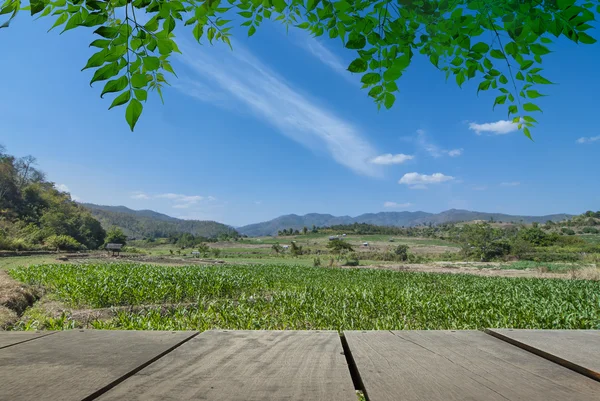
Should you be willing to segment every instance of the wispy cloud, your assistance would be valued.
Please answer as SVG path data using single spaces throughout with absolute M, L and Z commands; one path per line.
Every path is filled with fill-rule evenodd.
M 446 155 L 452 157 L 456 157 L 461 156 L 463 152 L 463 148 L 457 149 L 448 150 L 440 147 L 428 138 L 426 131 L 422 129 L 419 129 L 416 131 L 417 135 L 416 142 L 417 146 L 434 158 L 438 158 Z
M 401 164 L 407 161 L 414 159 L 414 156 L 410 155 L 400 154 L 383 154 L 373 158 L 370 162 L 374 164 L 382 165 L 386 165 Z
M 464 150 L 461 148 L 459 149 L 455 149 L 447 151 L 448 156 L 453 157 L 457 157 L 462 155 Z
M 488 189 L 488 187 L 486 186 L 474 186 L 473 185 L 472 190 L 477 191 L 484 191 Z
M 431 175 L 421 174 L 414 172 L 405 174 L 399 181 L 399 184 L 407 185 L 411 189 L 427 189 L 427 186 L 433 184 L 439 184 L 450 181 L 455 180 L 454 176 L 448 176 L 441 173 L 435 173 Z
M 520 182 L 514 181 L 512 182 L 504 182 L 500 183 L 500 186 L 508 187 L 512 187 L 519 186 L 520 184 Z
M 299 40 L 300 46 L 306 49 L 311 54 L 338 74 L 354 83 L 359 82 L 353 78 L 351 73 L 347 69 L 346 63 L 339 57 L 333 53 L 317 39 L 309 36 L 308 36 L 303 40 Z
M 578 139 L 577 139 L 576 143 L 581 144 L 592 143 L 598 141 L 600 141 L 600 134 L 599 136 L 591 137 L 582 137 Z
M 173 208 L 180 209 L 186 209 L 197 204 L 202 201 L 216 201 L 216 198 L 212 196 L 188 195 L 173 193 L 166 193 L 150 195 L 139 191 L 135 191 L 130 197 L 137 200 L 162 199 L 173 201 Z
M 54 187 L 59 191 L 64 192 L 68 192 L 70 191 L 67 185 L 63 184 L 54 185 L 56 186 Z
M 399 203 L 388 201 L 386 202 L 385 202 L 383 206 L 384 208 L 403 209 L 407 208 L 413 205 L 411 204 L 413 203 Z
M 184 41 L 179 45 L 184 54 L 180 59 L 196 73 L 192 79 L 228 95 L 229 101 L 239 101 L 255 114 L 276 128 L 283 134 L 295 141 L 317 152 L 324 150 L 338 163 L 360 174 L 370 176 L 380 176 L 381 172 L 378 167 L 369 162 L 376 156 L 376 152 L 357 127 L 293 88 L 282 78 L 263 64 L 238 43 L 234 43 L 235 51 L 216 46 L 207 50 Z M 190 92 L 184 87 L 177 88 L 184 93 L 204 101 L 211 102 Z
M 469 129 L 475 131 L 476 135 L 480 135 L 483 133 L 489 133 L 493 135 L 504 135 L 518 130 L 518 124 L 505 120 L 501 120 L 499 121 L 490 123 L 478 124 L 473 122 L 469 123 Z

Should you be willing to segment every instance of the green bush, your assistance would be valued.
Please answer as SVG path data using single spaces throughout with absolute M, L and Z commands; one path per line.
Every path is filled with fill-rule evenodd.
M 105 239 L 105 244 L 112 243 L 126 245 L 127 236 L 125 235 L 121 229 L 117 227 L 112 227 L 107 233 Z
M 600 232 L 600 231 L 598 228 L 592 227 L 586 227 L 584 228 L 583 228 L 582 232 L 586 234 L 599 234 Z
M 48 237 L 44 241 L 45 246 L 50 249 L 72 251 L 81 250 L 86 248 L 73 238 L 67 235 L 53 235 Z
M 575 235 L 575 231 L 569 228 L 563 227 L 561 230 L 562 233 L 568 235 Z
M 315 267 L 319 267 L 323 264 L 321 264 L 321 260 L 320 257 L 315 257 L 313 260 L 313 266 Z
M 409 247 L 406 245 L 399 245 L 394 249 L 394 253 L 396 257 L 396 260 L 401 261 L 406 261 L 408 258 L 408 253 Z

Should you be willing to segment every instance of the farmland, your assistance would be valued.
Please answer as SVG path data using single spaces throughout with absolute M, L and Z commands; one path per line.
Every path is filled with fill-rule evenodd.
M 45 311 L 44 302 L 25 313 L 12 329 L 59 329 L 85 327 L 108 329 L 205 330 L 213 328 L 234 329 L 380 329 L 474 329 L 488 327 L 587 329 L 600 327 L 600 281 L 575 280 L 487 278 L 473 276 L 398 272 L 368 269 L 335 269 L 276 265 L 162 266 L 121 263 L 97 264 L 81 264 L 40 265 L 10 270 L 11 277 L 30 285 L 43 288 L 46 303 L 53 306 Z

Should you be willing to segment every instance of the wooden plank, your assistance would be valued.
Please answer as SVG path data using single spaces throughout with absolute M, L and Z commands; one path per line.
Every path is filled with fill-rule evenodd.
M 0 349 L 6 348 L 20 343 L 29 341 L 49 335 L 55 333 L 51 331 L 44 332 L 32 331 L 0 331 Z
M 505 329 L 489 329 L 485 332 L 505 341 L 583 374 L 600 382 L 600 330 L 527 330 Z
M 344 334 L 370 401 L 413 400 L 428 401 L 447 400 L 526 400 L 531 401 L 600 400 L 600 383 L 481 332 L 475 331 L 421 331 L 367 332 L 349 331 Z
M 201 334 L 101 396 L 98 400 L 197 400 L 226 401 L 313 400 L 334 401 L 339 400 L 356 401 L 356 395 L 338 334 L 334 331 L 209 331 Z
M 12 346 L 0 351 L 0 400 L 14 401 L 29 400 L 81 400 L 98 394 L 143 367 L 174 347 L 193 336 L 196 332 L 119 331 L 118 331 L 69 330 Z

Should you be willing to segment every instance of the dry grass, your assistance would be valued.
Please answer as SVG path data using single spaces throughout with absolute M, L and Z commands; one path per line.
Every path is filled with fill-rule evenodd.
M 17 320 L 18 316 L 20 315 L 39 298 L 39 293 L 36 289 L 18 282 L 13 279 L 4 271 L 0 271 L 0 330 Z
M 570 271 L 570 275 L 572 279 L 578 279 L 587 280 L 600 281 L 600 267 L 589 266 Z

